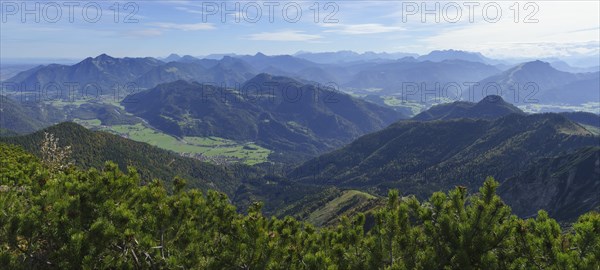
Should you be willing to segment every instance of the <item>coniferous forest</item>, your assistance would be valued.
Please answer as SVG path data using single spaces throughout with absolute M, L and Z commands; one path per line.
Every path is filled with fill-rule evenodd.
M 600 214 L 594 211 L 583 215 L 571 226 L 563 228 L 542 210 L 532 219 L 518 219 L 496 194 L 498 183 L 489 177 L 478 192 L 469 195 L 465 187 L 457 187 L 447 193 L 436 192 L 428 200 L 420 201 L 413 197 L 401 197 L 397 190 L 390 190 L 386 205 L 374 211 L 341 218 L 338 225 L 330 227 L 317 227 L 290 217 L 270 218 L 262 214 L 260 202 L 252 205 L 246 214 L 239 214 L 224 193 L 208 190 L 187 189 L 185 180 L 176 178 L 169 190 L 160 179 L 143 185 L 134 167 L 123 173 L 114 163 L 107 162 L 103 169 L 80 170 L 72 165 L 68 167 L 55 163 L 61 159 L 61 148 L 50 145 L 51 160 L 45 157 L 41 160 L 18 147 L 1 144 L 0 229 L 0 265 L 7 269 L 598 269 L 600 265 Z

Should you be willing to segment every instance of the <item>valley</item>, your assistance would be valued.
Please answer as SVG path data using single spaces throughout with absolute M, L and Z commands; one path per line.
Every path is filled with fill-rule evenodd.
M 73 119 L 73 121 L 89 129 L 105 131 L 136 141 L 145 143 L 186 156 L 196 158 L 200 160 L 212 162 L 219 164 L 224 164 L 236 162 L 241 162 L 250 165 L 267 162 L 271 151 L 252 143 L 240 143 L 222 138 L 214 137 L 189 137 L 177 138 L 146 126 L 142 123 L 138 123 L 134 125 L 122 125 L 104 126 L 99 119 L 87 120 Z

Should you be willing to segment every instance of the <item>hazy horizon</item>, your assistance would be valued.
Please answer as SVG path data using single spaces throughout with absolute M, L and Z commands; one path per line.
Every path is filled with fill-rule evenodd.
M 158 59 L 164 59 L 174 54 L 180 56 L 191 56 L 197 58 L 215 58 L 216 56 L 229 55 L 244 56 L 248 55 L 252 56 L 261 53 L 268 56 L 291 55 L 293 56 L 304 53 L 315 54 L 323 53 L 352 52 L 359 54 L 375 53 L 376 54 L 410 54 L 416 57 L 426 55 L 429 53 L 421 54 L 410 52 L 396 51 L 392 52 L 384 51 L 366 51 L 360 52 L 349 50 L 339 50 L 337 51 L 299 51 L 295 53 L 287 54 L 269 54 L 258 51 L 258 52 L 245 54 L 232 52 L 218 52 L 205 55 L 186 54 L 174 52 L 166 55 L 135 55 L 117 56 L 107 52 L 80 58 L 54 58 L 24 57 L 18 58 L 4 57 L 0 58 L 1 64 L 52 64 L 71 64 L 79 62 L 89 57 L 94 58 L 103 54 L 116 58 L 122 58 L 126 57 L 133 58 L 141 58 L 150 57 Z M 573 67 L 595 67 L 600 65 L 600 63 L 596 64 L 590 64 L 600 57 L 600 55 L 561 57 L 554 56 L 540 57 L 498 57 L 492 58 L 478 52 L 472 51 L 468 51 L 454 50 L 469 53 L 478 53 L 485 57 L 495 60 L 505 61 L 508 64 L 514 64 L 518 63 L 538 60 L 543 61 L 562 61 Z M 449 51 L 455 49 L 441 49 L 430 51 Z
M 341 50 L 387 52 L 405 52 L 423 55 L 433 50 L 451 49 L 478 52 L 490 58 L 567 58 L 597 56 L 600 51 L 600 3 L 596 1 L 569 2 L 565 1 L 531 2 L 489 2 L 472 5 L 467 2 L 354 1 L 338 2 L 320 2 L 292 1 L 284 3 L 266 2 L 147 1 L 115 2 L 17 2 L 3 1 L 2 6 L 1 59 L 41 58 L 50 59 L 80 59 L 104 53 L 117 57 L 134 56 L 165 57 L 171 53 L 196 56 L 218 53 L 254 54 L 259 51 L 269 55 L 293 54 L 299 51 L 328 52 Z

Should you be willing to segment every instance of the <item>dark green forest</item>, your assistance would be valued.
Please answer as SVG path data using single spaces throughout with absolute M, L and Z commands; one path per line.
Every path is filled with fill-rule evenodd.
M 600 214 L 594 211 L 581 216 L 574 224 L 564 229 L 543 210 L 535 218 L 523 220 L 511 214 L 511 210 L 496 194 L 497 182 L 489 177 L 477 192 L 470 195 L 465 187 L 457 187 L 447 193 L 437 192 L 424 202 L 412 197 L 401 197 L 397 190 L 390 190 L 386 206 L 373 211 L 342 218 L 337 226 L 319 227 L 287 217 L 283 218 L 267 217 L 261 213 L 261 203 L 254 203 L 246 214 L 238 213 L 225 194 L 209 190 L 188 189 L 184 180 L 176 177 L 168 187 L 160 180 L 142 183 L 136 169 L 131 168 L 123 173 L 115 163 L 107 162 L 102 170 L 60 166 L 41 160 L 18 147 L 0 143 L 0 265 L 7 269 L 600 269 Z

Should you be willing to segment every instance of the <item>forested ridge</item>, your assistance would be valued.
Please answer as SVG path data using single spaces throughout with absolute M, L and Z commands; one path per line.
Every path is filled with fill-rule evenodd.
M 22 146 L 25 150 L 40 157 L 40 145 L 44 138 L 44 134 L 49 133 L 55 135 L 61 144 L 72 146 L 72 158 L 76 166 L 83 169 L 94 168 L 102 168 L 107 160 L 115 162 L 121 170 L 126 170 L 127 166 L 134 166 L 144 180 L 149 181 L 154 178 L 163 179 L 169 179 L 179 176 L 190 181 L 190 186 L 204 189 L 210 187 L 226 192 L 231 193 L 235 190 L 236 181 L 233 176 L 234 172 L 212 164 L 189 158 L 185 158 L 175 154 L 158 148 L 145 143 L 137 142 L 104 132 L 94 132 L 72 122 L 64 122 L 36 132 L 31 134 L 21 136 L 0 138 L 0 142 Z M 241 170 L 249 168 L 240 165 Z
M 25 151 L 41 157 L 41 146 L 46 134 L 52 134 L 60 145 L 66 145 L 71 146 L 70 158 L 78 168 L 87 170 L 91 168 L 102 169 L 107 160 L 114 162 L 120 170 L 126 171 L 129 165 L 134 167 L 139 174 L 142 183 L 148 183 L 155 179 L 162 179 L 166 187 L 170 188 L 175 177 L 183 178 L 187 183 L 187 188 L 197 188 L 203 190 L 213 189 L 226 193 L 236 207 L 244 212 L 253 201 L 259 201 L 264 202 L 265 206 L 263 210 L 267 213 L 279 215 L 279 211 L 292 202 L 300 199 L 309 194 L 318 194 L 323 188 L 316 186 L 310 186 L 292 182 L 277 175 L 281 174 L 279 169 L 271 167 L 250 166 L 243 164 L 235 164 L 219 165 L 181 156 L 176 153 L 143 143 L 134 141 L 101 131 L 91 131 L 73 122 L 65 122 L 30 134 L 11 137 L 0 137 L 0 143 L 16 145 L 23 147 Z
M 435 192 L 428 200 L 420 202 L 415 197 L 400 197 L 398 191 L 390 190 L 387 205 L 370 213 L 344 217 L 336 227 L 318 227 L 287 217 L 280 219 L 261 215 L 261 203 L 254 204 L 245 215 L 238 213 L 223 193 L 186 188 L 185 181 L 176 177 L 170 189 L 160 180 L 142 184 L 135 168 L 123 173 L 115 164 L 108 162 L 102 170 L 60 166 L 37 158 L 17 147 L 0 143 L 0 265 L 8 269 L 293 269 L 598 269 L 600 265 L 600 213 L 593 212 L 583 215 L 568 229 L 564 230 L 542 210 L 535 219 L 518 219 L 495 193 L 498 184 L 491 178 L 486 180 L 478 193 L 469 195 L 465 187 L 457 187 L 447 193 Z

